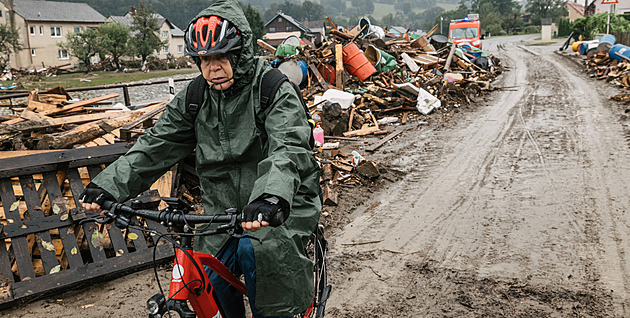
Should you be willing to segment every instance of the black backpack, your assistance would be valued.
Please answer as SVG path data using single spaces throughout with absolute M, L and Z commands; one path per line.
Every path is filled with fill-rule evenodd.
M 261 108 L 263 112 L 269 107 L 279 87 L 285 81 L 289 81 L 296 92 L 303 107 L 304 107 L 308 122 L 312 130 L 315 126 L 306 103 L 298 86 L 287 78 L 287 76 L 277 69 L 274 68 L 264 74 L 261 84 L 261 93 L 260 100 Z M 200 75 L 194 79 L 187 92 L 186 99 L 187 110 L 192 116 L 194 121 L 204 100 L 204 93 L 208 85 L 207 81 L 203 78 L 203 75 Z M 311 132 L 309 140 L 309 144 L 312 150 L 314 147 L 314 137 Z

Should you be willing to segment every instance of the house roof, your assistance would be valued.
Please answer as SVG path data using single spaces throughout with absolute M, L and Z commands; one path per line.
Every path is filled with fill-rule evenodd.
M 13 3 L 15 12 L 27 21 L 45 21 L 90 22 L 104 22 L 106 18 L 87 4 L 83 3 L 57 2 L 41 1 L 17 0 Z
M 567 9 L 570 7 L 574 9 L 577 13 L 583 15 L 584 13 L 584 6 L 583 4 L 579 4 L 575 2 L 569 2 L 571 1 L 567 2 Z
M 162 25 L 163 23 L 167 23 L 171 30 L 171 35 L 174 37 L 182 37 L 185 35 L 183 31 L 164 17 L 154 12 L 154 16 L 158 19 L 158 25 Z M 132 26 L 133 19 L 130 13 L 128 13 L 124 16 L 109 16 L 108 18 L 110 21 L 122 23 L 128 26 Z
M 294 25 L 302 31 L 305 32 L 311 32 L 311 30 L 296 20 L 292 17 L 281 12 L 278 12 L 274 17 L 265 24 L 265 28 L 266 27 L 273 21 L 278 17 L 282 17 L 284 18 L 290 23 Z

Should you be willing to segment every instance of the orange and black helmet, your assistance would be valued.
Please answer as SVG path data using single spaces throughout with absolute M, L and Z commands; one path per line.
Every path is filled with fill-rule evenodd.
M 227 20 L 217 16 L 203 16 L 198 18 L 190 24 L 186 32 L 185 38 L 186 50 L 186 55 L 196 57 L 222 53 L 226 53 L 240 50 L 242 46 L 242 38 L 241 33 L 232 23 Z

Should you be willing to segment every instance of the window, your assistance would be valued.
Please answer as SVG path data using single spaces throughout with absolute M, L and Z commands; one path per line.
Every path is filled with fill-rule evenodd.
M 61 27 L 51 27 L 51 36 L 54 37 L 60 37 L 62 36 L 61 31 Z
M 35 49 L 31 49 L 31 54 L 32 56 L 36 56 L 36 50 Z
M 283 21 L 282 17 L 279 17 L 278 20 L 278 22 L 282 22 Z
M 270 27 L 269 30 L 270 34 L 271 33 L 277 32 L 276 31 L 275 27 Z
M 44 33 L 44 28 L 45 27 L 41 26 L 40 25 L 39 30 L 40 35 L 43 35 Z
M 58 52 L 60 61 L 61 60 L 68 60 L 69 58 L 69 56 L 67 50 L 63 49 L 59 49 Z
M 2 10 L 0 10 L 0 17 L 2 17 Z
M 31 35 L 34 35 L 35 33 L 35 26 L 30 26 L 29 29 Z
M 292 31 L 292 26 L 286 26 L 286 31 Z
M 82 29 L 81 27 L 74 27 L 74 33 L 79 33 L 83 30 Z
M 168 46 L 164 46 L 163 49 L 163 53 L 168 54 L 169 52 L 169 48 Z
M 167 37 L 168 39 L 168 31 L 162 31 L 162 38 L 166 39 Z
M 183 45 L 178 45 L 177 48 L 177 52 L 179 53 L 183 53 Z

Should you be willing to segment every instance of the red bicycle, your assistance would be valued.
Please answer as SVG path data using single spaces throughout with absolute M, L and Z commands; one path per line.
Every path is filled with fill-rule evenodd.
M 237 209 L 227 209 L 224 214 L 211 216 L 187 214 L 194 209 L 178 198 L 161 198 L 168 204 L 167 208 L 158 211 L 139 208 L 138 202 L 131 201 L 131 206 L 113 202 L 103 202 L 104 214 L 91 219 L 99 223 L 113 222 L 117 226 L 123 228 L 131 227 L 158 234 L 154 237 L 156 245 L 159 240 L 165 239 L 173 243 L 175 250 L 175 258 L 171 278 L 168 297 L 165 297 L 162 287 L 157 279 L 160 292 L 147 300 L 147 308 L 150 318 L 172 317 L 193 318 L 215 318 L 224 316 L 213 296 L 212 284 L 203 266 L 207 266 L 245 295 L 248 295 L 244 283 L 211 254 L 193 251 L 192 244 L 194 236 L 224 234 L 237 238 L 247 237 L 257 239 L 246 234 L 239 234 L 241 226 L 240 213 Z M 323 317 L 326 303 L 332 287 L 327 284 L 326 261 L 327 242 L 324 238 L 322 225 L 318 225 L 317 230 L 313 233 L 306 252 L 313 262 L 315 294 L 312 304 L 308 310 L 296 317 Z M 137 217 L 154 220 L 170 227 L 169 233 L 158 233 L 154 230 L 139 226 Z M 194 224 L 213 223 L 221 224 L 217 229 L 194 234 Z M 157 266 L 153 267 L 157 278 Z M 179 237 L 178 241 L 171 237 Z

